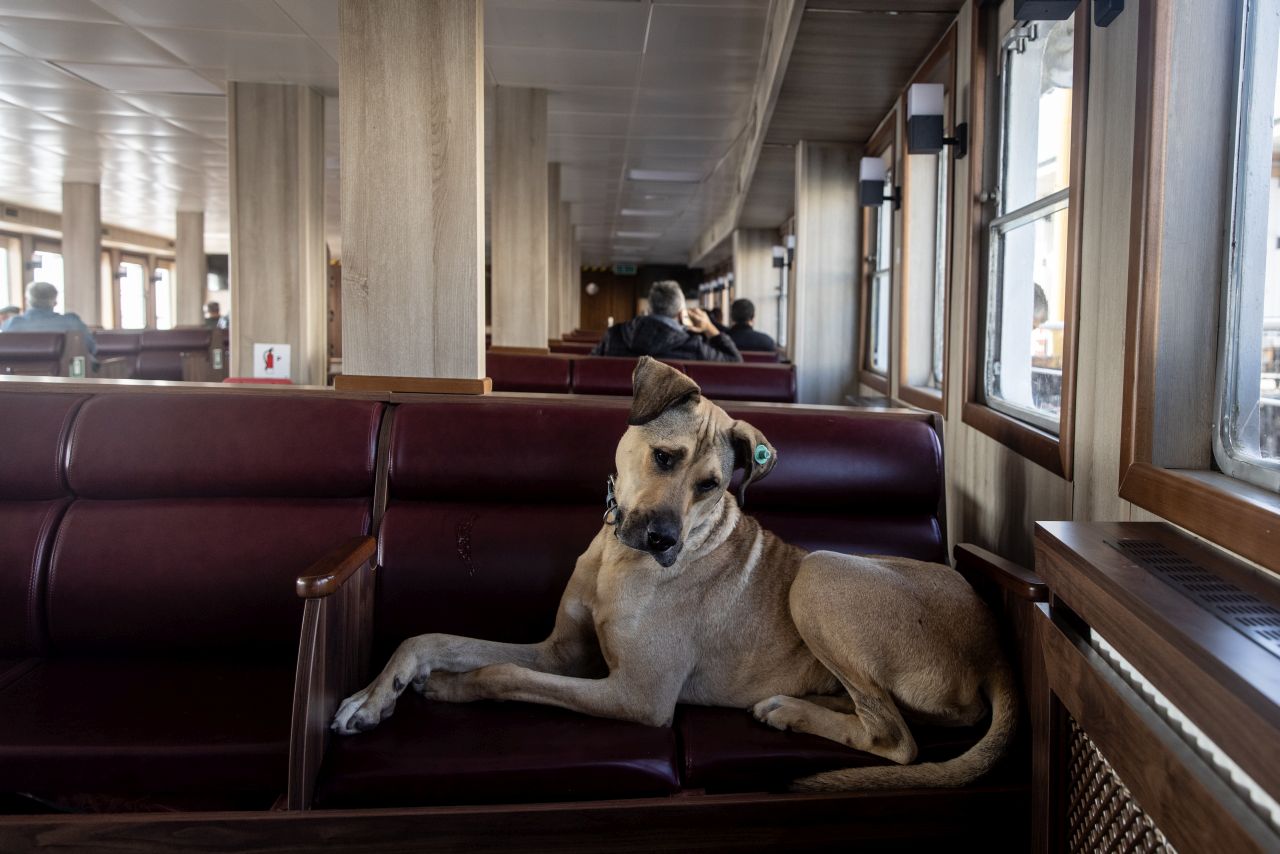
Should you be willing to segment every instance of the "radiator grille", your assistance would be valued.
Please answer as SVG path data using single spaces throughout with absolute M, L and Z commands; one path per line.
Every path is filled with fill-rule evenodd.
M 1068 850 L 1072 852 L 1103 852 L 1121 854 L 1132 852 L 1158 852 L 1162 854 L 1176 854 L 1176 850 L 1144 812 L 1094 743 L 1072 718 L 1068 716 L 1070 728 L 1068 777 L 1069 783 L 1067 822 Z
M 1226 623 L 1276 656 L 1280 656 L 1280 610 L 1255 596 L 1217 577 L 1198 564 L 1157 541 L 1137 539 L 1120 539 L 1110 544 L 1131 560 L 1150 571 L 1155 576 L 1197 603 Z

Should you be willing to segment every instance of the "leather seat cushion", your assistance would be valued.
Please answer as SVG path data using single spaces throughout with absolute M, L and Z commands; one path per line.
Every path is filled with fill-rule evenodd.
M 632 378 L 638 359 L 629 357 L 599 357 L 589 356 L 575 360 L 572 390 L 577 394 L 632 396 Z M 664 362 L 679 370 L 683 370 L 681 362 Z
M 704 396 L 714 401 L 750 401 L 784 403 L 793 403 L 796 399 L 796 384 L 795 367 L 791 365 L 750 364 L 746 363 L 733 364 L 693 361 L 682 362 L 682 368 L 700 387 Z
M 286 785 L 294 660 L 112 659 L 48 659 L 0 691 L 0 790 L 45 793 L 130 793 L 161 794 L 187 792 L 282 792 Z
M 19 361 L 58 360 L 62 354 L 65 341 L 65 332 L 11 332 L 0 339 L 0 361 Z
M 427 701 L 409 689 L 400 697 L 395 714 L 370 732 L 332 740 L 317 788 L 317 805 L 327 808 L 369 806 L 412 806 L 433 804 L 570 800 L 667 795 L 679 788 L 675 729 L 593 717 L 550 707 L 519 703 L 453 704 Z
M 0 501 L 0 656 L 37 654 L 43 649 L 44 627 L 43 596 L 47 580 L 49 555 L 57 525 L 70 499 L 47 501 Z
M 486 356 L 486 372 L 492 380 L 494 391 L 513 392 L 568 393 L 571 387 L 572 359 L 545 355 L 524 355 L 488 352 Z
M 827 513 L 788 513 L 770 510 L 756 511 L 752 509 L 752 496 L 749 488 L 746 511 L 757 519 L 761 525 L 789 543 L 810 551 L 828 550 L 847 554 L 891 555 L 947 564 L 946 542 L 937 518 L 929 515 L 882 516 L 869 514 L 861 517 Z
M 682 748 L 682 775 L 686 787 L 722 791 L 784 790 L 794 778 L 838 768 L 893 764 L 887 760 L 814 735 L 775 730 L 755 720 L 749 710 L 683 705 L 677 708 L 676 724 Z M 920 748 L 919 761 L 940 761 L 957 756 L 978 740 L 988 727 L 985 722 L 975 727 L 954 728 L 910 726 Z
M 155 381 L 183 381 L 181 351 L 175 350 L 143 350 L 138 355 L 136 363 L 136 378 Z
M 80 395 L 60 394 L 40 394 L 5 391 L 0 419 L 0 499 L 39 500 L 57 498 L 68 494 L 61 471 L 61 463 L 73 417 L 86 397 Z

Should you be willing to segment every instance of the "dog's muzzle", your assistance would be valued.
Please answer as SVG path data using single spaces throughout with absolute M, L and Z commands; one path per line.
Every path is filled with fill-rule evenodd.
M 664 515 L 652 515 L 643 520 L 636 519 L 634 523 L 628 518 L 619 534 L 619 539 L 627 546 L 651 554 L 658 563 L 665 568 L 674 564 L 682 548 L 680 541 L 681 527 L 678 518 Z

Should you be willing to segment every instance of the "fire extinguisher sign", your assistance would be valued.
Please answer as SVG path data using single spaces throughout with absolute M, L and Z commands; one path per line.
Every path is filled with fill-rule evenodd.
M 273 378 L 290 379 L 291 360 L 290 355 L 291 346 L 287 344 L 254 343 L 254 360 L 253 377 L 258 378 Z

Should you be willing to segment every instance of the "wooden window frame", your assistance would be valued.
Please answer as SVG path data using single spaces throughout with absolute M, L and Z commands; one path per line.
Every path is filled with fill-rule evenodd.
M 978 158 L 970 168 L 970 229 L 967 238 L 978 251 L 970 252 L 965 327 L 963 422 L 1069 482 L 1073 479 L 1075 401 L 1085 174 L 1085 146 L 1087 126 L 1091 18 L 1084 4 L 1076 10 L 1072 110 L 1070 187 L 1069 191 L 1066 290 L 1064 317 L 1062 393 L 1058 436 L 994 409 L 985 403 L 983 383 L 986 308 L 988 289 L 988 227 L 993 217 L 984 198 L 993 166 L 986 138 L 993 135 L 992 145 L 999 145 L 999 133 L 991 134 L 993 120 L 999 120 L 988 85 L 996 63 L 1002 62 L 999 45 L 990 42 L 998 37 L 998 5 L 978 11 L 975 18 L 971 91 L 970 157 Z
M 884 374 L 877 373 L 869 368 L 871 285 L 871 278 L 874 273 L 871 264 L 869 247 L 875 238 L 870 229 L 871 209 L 863 207 L 861 211 L 862 247 L 860 317 L 858 332 L 858 372 L 859 382 L 886 396 L 890 395 L 890 379 L 895 369 L 895 359 L 892 344 L 892 318 L 896 295 L 893 281 L 898 272 L 901 241 L 901 232 L 899 227 L 900 209 L 894 210 L 890 227 L 890 279 L 887 294 L 889 301 L 890 324 L 889 329 L 890 340 L 887 346 L 888 365 Z M 864 148 L 864 156 L 882 155 L 886 150 L 893 149 L 893 179 L 898 182 L 902 175 L 900 159 L 901 137 L 899 130 L 900 109 L 897 102 L 881 121 Z M 891 183 L 885 191 L 893 194 L 896 185 Z
M 944 415 L 950 351 L 949 323 L 953 274 L 955 175 L 955 147 L 948 146 L 937 156 L 949 158 L 945 202 L 947 217 L 944 247 L 934 249 L 945 254 L 943 329 L 942 380 L 938 389 L 913 386 L 906 380 L 909 342 L 909 325 L 906 307 L 909 283 L 911 233 L 910 229 L 911 183 L 910 157 L 908 152 L 902 151 L 902 197 L 901 236 L 902 256 L 897 299 L 899 307 L 899 345 L 897 358 L 898 400 L 912 406 Z M 953 135 L 956 114 L 957 38 L 958 24 L 953 23 L 907 84 L 907 91 L 915 83 L 936 82 L 940 65 L 947 63 L 942 75 L 946 90 L 944 125 L 951 125 Z M 900 102 L 904 123 L 905 119 L 904 94 Z M 936 243 L 936 234 L 930 236 Z
M 1138 88 L 1135 109 L 1134 183 L 1131 228 L 1119 487 L 1119 497 L 1271 570 L 1280 573 L 1280 549 L 1276 548 L 1276 531 L 1280 529 L 1280 495 L 1209 469 L 1173 468 L 1158 464 L 1155 438 L 1162 233 L 1164 218 L 1166 147 L 1170 142 L 1166 120 L 1171 87 L 1172 10 L 1169 5 L 1142 3 L 1139 12 L 1138 79 L 1146 82 Z M 1204 439 L 1207 446 L 1212 438 L 1207 430 Z

